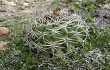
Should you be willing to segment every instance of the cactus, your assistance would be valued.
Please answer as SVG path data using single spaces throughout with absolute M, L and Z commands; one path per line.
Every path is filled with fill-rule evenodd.
M 31 50 L 33 48 L 38 50 L 41 51 L 45 52 L 50 53 L 55 56 L 59 57 L 64 58 L 63 55 L 64 53 L 64 55 L 70 52 L 74 51 L 75 48 L 79 46 L 76 45 L 79 45 L 84 46 L 84 42 L 85 43 L 88 36 L 89 36 L 88 32 L 88 28 L 87 23 L 85 26 L 85 23 L 81 18 L 79 15 L 71 14 L 73 15 L 64 15 L 60 16 L 60 18 L 51 22 L 49 21 L 44 20 L 44 19 L 42 16 L 41 18 L 37 17 L 36 16 L 35 21 L 34 23 L 30 23 L 28 26 L 28 28 L 26 28 L 27 32 L 26 40 L 27 42 L 31 47 L 30 46 Z

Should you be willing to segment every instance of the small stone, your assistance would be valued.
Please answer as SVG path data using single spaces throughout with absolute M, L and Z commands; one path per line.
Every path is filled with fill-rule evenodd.
M 6 46 L 8 42 L 6 42 L 0 41 L 0 51 L 4 51 L 6 49 L 5 46 Z
M 29 4 L 27 3 L 22 4 L 25 6 L 29 6 Z
M 31 10 L 23 10 L 22 13 L 31 14 L 34 12 Z
M 101 8 L 110 9 L 110 4 L 106 4 Z
M 2 3 L 2 5 L 7 5 L 10 6 L 8 5 L 12 6 L 16 6 L 16 3 L 7 1 L 8 0 L 3 0 Z
M 0 27 L 0 35 L 5 35 L 9 33 L 9 29 L 5 27 Z
M 12 2 L 10 2 L 8 3 L 12 6 L 16 6 L 16 3 Z
M 30 3 L 34 2 L 36 0 L 25 0 L 25 2 Z

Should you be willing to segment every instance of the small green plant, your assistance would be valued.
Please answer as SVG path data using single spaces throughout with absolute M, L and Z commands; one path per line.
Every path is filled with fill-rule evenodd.
M 98 28 L 95 26 L 91 26 L 90 31 L 90 42 L 92 46 L 96 46 L 101 49 L 103 49 L 107 46 L 110 46 L 110 32 L 109 28 L 103 29 Z

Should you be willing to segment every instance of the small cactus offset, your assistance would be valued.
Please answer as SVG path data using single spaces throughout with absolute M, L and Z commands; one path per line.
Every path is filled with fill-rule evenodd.
M 72 15 L 68 15 L 66 12 L 66 15 L 64 15 L 56 16 L 57 20 L 52 21 L 52 22 L 47 20 L 47 22 L 42 16 L 41 18 L 37 17 L 35 18 L 35 22 L 33 23 L 29 23 L 29 25 L 27 29 L 26 27 L 27 33 L 28 33 L 26 37 L 28 39 L 26 40 L 28 44 L 29 44 L 31 49 L 33 49 L 33 48 L 38 50 L 39 51 L 43 51 L 49 53 L 50 53 L 55 56 L 63 58 L 63 55 L 65 55 L 69 53 L 70 52 L 75 51 L 73 50 L 79 46 L 75 46 L 78 45 L 84 46 L 84 42 L 85 43 L 87 38 L 89 35 L 88 29 L 89 29 L 86 23 L 86 26 L 85 23 L 81 18 L 79 15 L 71 14 Z M 65 14 L 64 12 L 63 14 Z

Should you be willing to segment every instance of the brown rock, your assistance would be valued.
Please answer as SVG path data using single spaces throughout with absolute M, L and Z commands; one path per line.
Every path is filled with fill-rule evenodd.
M 5 35 L 9 33 L 9 29 L 5 27 L 0 27 L 0 35 Z

